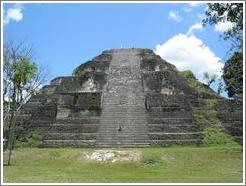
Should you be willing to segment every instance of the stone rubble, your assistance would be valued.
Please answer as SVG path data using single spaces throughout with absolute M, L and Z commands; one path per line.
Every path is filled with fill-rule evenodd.
M 131 151 L 119 150 L 96 150 L 91 153 L 87 153 L 86 155 L 86 159 L 91 160 L 98 162 L 106 163 L 108 162 L 115 163 L 125 161 L 135 161 L 133 162 L 139 161 L 140 157 L 140 153 Z

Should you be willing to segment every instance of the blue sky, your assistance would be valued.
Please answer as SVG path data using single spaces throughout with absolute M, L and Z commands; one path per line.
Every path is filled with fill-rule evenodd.
M 104 50 L 113 48 L 128 47 L 150 48 L 162 57 L 182 69 L 191 68 L 198 78 L 202 80 L 201 73 L 205 71 L 219 74 L 218 70 L 224 63 L 230 43 L 220 39 L 220 34 L 231 25 L 227 23 L 223 25 L 201 27 L 200 23 L 205 10 L 206 4 L 190 4 L 186 3 L 178 4 L 66 4 L 46 4 L 42 3 L 36 4 L 10 4 L 4 3 L 4 22 L 3 27 L 4 41 L 10 40 L 17 42 L 24 40 L 33 45 L 36 61 L 43 66 L 48 66 L 49 70 L 49 81 L 57 76 L 64 76 L 71 75 L 72 71 L 79 65 L 101 53 Z

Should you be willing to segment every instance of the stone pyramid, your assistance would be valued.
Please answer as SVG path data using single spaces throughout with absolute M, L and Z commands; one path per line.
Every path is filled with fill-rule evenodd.
M 202 143 L 202 127 L 194 117 L 194 108 L 202 108 L 201 100 L 206 99 L 213 99 L 218 100 L 217 108 L 220 108 L 223 112 L 216 113 L 222 124 L 230 126 L 223 128 L 236 137 L 241 139 L 242 135 L 241 125 L 242 123 L 241 107 L 237 105 L 233 107 L 230 102 L 214 93 L 199 92 L 194 87 L 190 86 L 186 79 L 181 75 L 174 66 L 168 63 L 155 54 L 152 50 L 146 49 L 117 49 L 107 50 L 98 56 L 76 68 L 71 76 L 63 77 L 58 77 L 52 80 L 50 85 L 44 86 L 37 95 L 33 96 L 23 107 L 18 116 L 17 133 L 20 137 L 27 136 L 30 132 L 35 131 L 42 135 L 42 146 L 79 146 L 116 147 L 144 147 L 156 145 L 164 146 L 174 144 L 193 144 Z M 235 109 L 232 113 L 229 109 L 229 106 Z M 228 117 L 232 118 L 230 123 Z

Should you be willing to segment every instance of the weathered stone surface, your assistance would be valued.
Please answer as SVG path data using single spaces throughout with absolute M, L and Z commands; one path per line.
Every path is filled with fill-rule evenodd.
M 140 160 L 140 156 L 142 155 L 138 152 L 136 152 L 128 150 L 127 151 L 121 150 L 95 150 L 95 151 L 91 153 L 85 153 L 86 159 L 98 162 L 105 163 L 111 162 L 112 163 L 116 163 L 125 161 L 136 162 Z
M 216 106 L 217 112 L 217 116 L 222 122 L 224 129 L 224 130 L 230 134 L 235 137 L 236 141 L 240 143 L 241 144 L 243 144 L 243 101 L 241 100 L 236 100 L 238 101 L 232 100 L 219 99 L 218 103 Z
M 201 133 L 202 127 L 194 120 L 193 109 L 201 109 L 203 106 L 200 100 L 205 99 L 215 99 L 219 101 L 216 107 L 218 117 L 223 124 L 224 130 L 234 136 L 239 142 L 242 137 L 242 103 L 236 103 L 222 98 L 215 94 L 197 92 L 194 88 L 190 87 L 186 80 L 179 74 L 175 67 L 154 54 L 152 50 L 146 49 L 115 49 L 105 51 L 100 55 L 81 65 L 75 69 L 72 76 L 64 77 L 58 77 L 51 81 L 51 84 L 43 87 L 38 94 L 32 97 L 22 109 L 18 115 L 17 132 L 20 138 L 26 135 L 32 131 L 37 131 L 43 135 L 43 146 L 87 146 L 110 147 L 144 147 L 152 145 L 190 144 L 197 143 L 201 143 L 202 138 Z

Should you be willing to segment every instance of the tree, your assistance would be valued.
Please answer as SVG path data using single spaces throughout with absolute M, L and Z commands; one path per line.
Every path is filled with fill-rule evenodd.
M 239 53 L 235 52 L 232 57 L 231 57 L 227 60 L 223 69 L 223 78 L 225 82 L 226 86 L 226 90 L 228 91 L 228 95 L 229 97 L 233 97 L 242 96 L 243 92 L 243 57 L 242 53 Z
M 196 79 L 196 78 L 192 71 L 188 70 L 184 70 L 186 71 L 182 71 L 182 75 L 187 79 Z
M 11 157 L 13 146 L 14 135 L 15 127 L 15 118 L 16 114 L 22 106 L 27 100 L 30 96 L 36 92 L 45 79 L 44 78 L 45 76 L 44 71 L 40 71 L 37 64 L 34 62 L 32 54 L 32 48 L 26 46 L 24 42 L 19 43 L 18 45 L 14 45 L 14 44 L 10 42 L 4 43 L 3 56 L 3 71 L 4 93 L 3 97 L 4 105 L 4 121 L 5 125 L 7 124 L 8 132 L 8 142 L 7 147 L 9 151 L 8 164 L 9 166 L 11 163 Z
M 224 85 L 221 78 L 220 78 L 218 82 L 217 92 L 219 95 L 224 92 Z
M 231 46 L 230 50 L 232 54 L 226 61 L 223 69 L 223 73 L 222 77 L 224 80 L 226 86 L 225 89 L 228 93 L 228 96 L 236 98 L 238 96 L 242 95 L 243 91 L 243 52 L 242 54 L 243 48 L 243 3 L 209 3 L 207 9 L 205 13 L 206 17 L 203 21 L 204 24 L 208 23 L 212 25 L 217 24 L 221 22 L 231 22 L 233 25 L 232 29 L 225 31 L 222 36 L 224 40 L 231 40 Z
M 204 75 L 204 80 L 205 80 L 208 87 L 210 87 L 210 86 L 214 81 L 215 83 L 215 79 L 216 80 L 218 76 L 214 74 L 210 74 L 207 72 L 205 72 Z
M 206 15 L 205 19 L 202 20 L 204 24 L 208 23 L 211 25 L 217 24 L 223 22 L 231 22 L 233 25 L 232 29 L 230 29 L 224 32 L 222 36 L 226 40 L 230 39 L 232 42 L 231 50 L 241 51 L 243 46 L 243 3 L 209 3 L 208 2 L 207 7 L 205 14 Z

